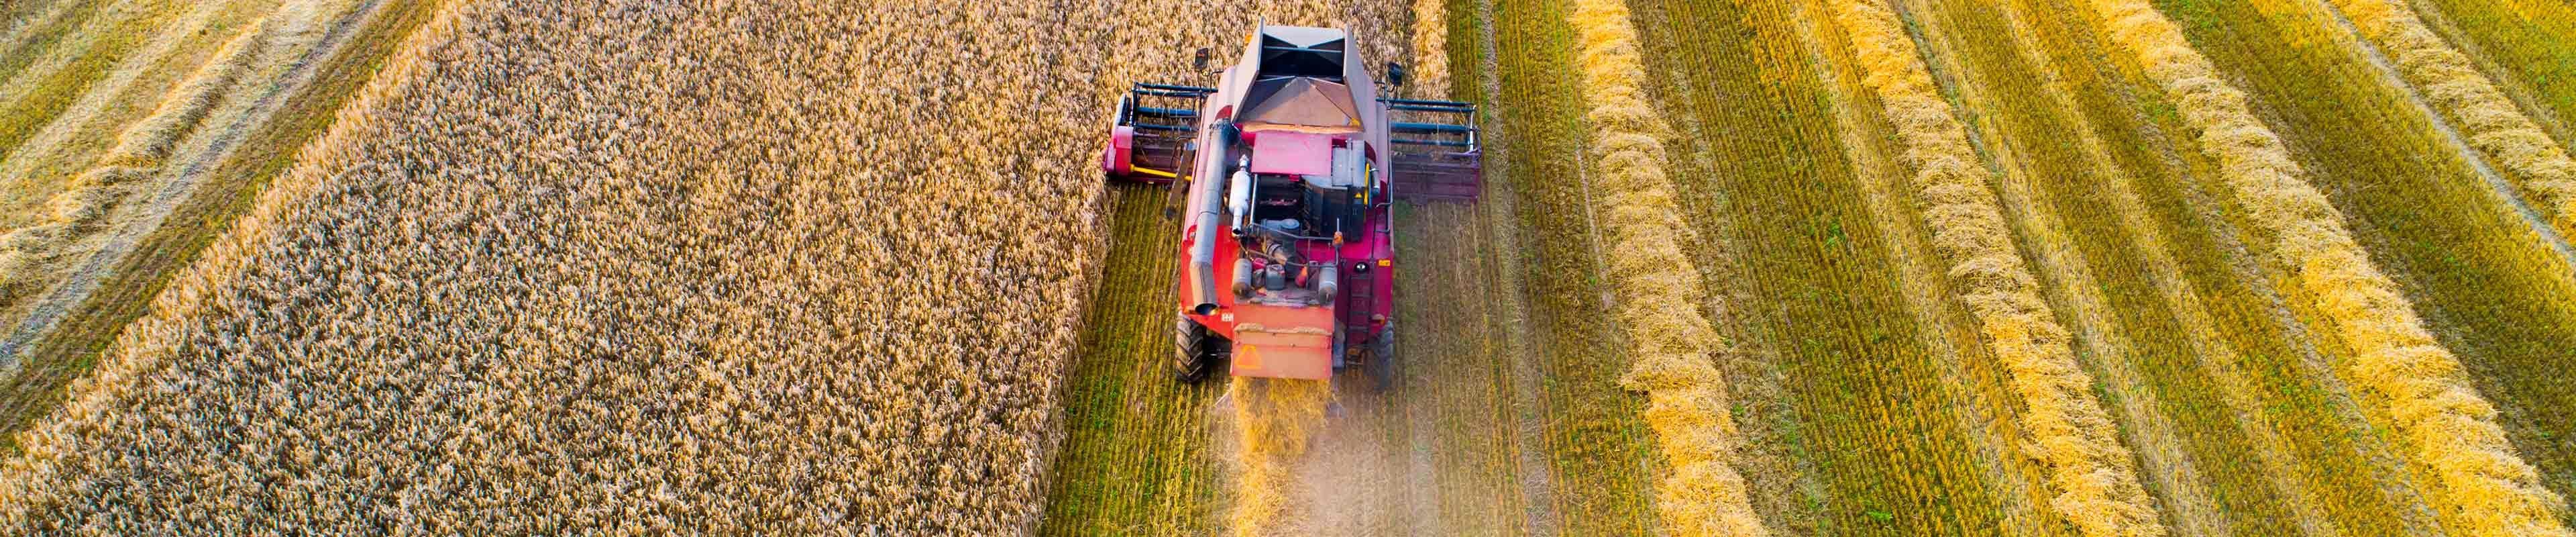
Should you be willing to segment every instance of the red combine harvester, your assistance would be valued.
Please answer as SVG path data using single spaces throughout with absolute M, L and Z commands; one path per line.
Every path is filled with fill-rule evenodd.
M 1112 135 L 1102 161 L 1110 178 L 1169 185 L 1180 204 L 1180 232 L 1175 362 L 1179 379 L 1197 383 L 1228 363 L 1230 375 L 1323 380 L 1342 368 L 1365 365 L 1382 382 L 1392 357 L 1395 244 L 1390 218 L 1392 202 L 1473 201 L 1481 190 L 1481 162 L 1471 103 L 1384 98 L 1345 31 L 1336 29 L 1259 25 L 1237 63 L 1225 69 L 1216 88 L 1137 83 L 1111 118 Z M 1402 85 L 1402 66 L 1389 63 L 1388 82 Z

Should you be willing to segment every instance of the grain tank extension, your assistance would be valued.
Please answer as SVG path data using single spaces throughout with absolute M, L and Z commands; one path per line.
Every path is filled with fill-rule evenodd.
M 1393 202 L 1472 202 L 1481 190 L 1481 164 L 1473 104 L 1385 97 L 1344 30 L 1260 25 L 1235 64 L 1223 70 L 1215 87 L 1137 83 L 1113 113 L 1103 166 L 1111 179 L 1170 185 L 1179 222 L 1175 362 L 1180 379 L 1196 383 L 1223 368 L 1235 376 L 1323 379 L 1344 368 L 1364 365 L 1381 374 L 1393 357 L 1394 271 L 1400 267 L 1390 216 Z M 1388 63 L 1388 82 L 1402 84 L 1402 67 Z

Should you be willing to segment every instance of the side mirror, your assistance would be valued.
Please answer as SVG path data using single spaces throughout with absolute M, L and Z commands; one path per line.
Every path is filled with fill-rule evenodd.
M 1408 74 L 1406 70 L 1400 63 L 1392 62 L 1387 62 L 1386 72 L 1386 76 L 1391 86 L 1401 86 L 1405 85 Z
M 1208 64 L 1210 60 L 1210 50 L 1207 48 L 1200 48 L 1196 50 L 1193 66 L 1193 71 L 1204 72 L 1208 70 Z

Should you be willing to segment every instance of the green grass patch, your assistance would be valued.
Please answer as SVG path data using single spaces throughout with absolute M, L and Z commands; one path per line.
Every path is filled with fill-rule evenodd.
M 1161 187 L 1125 186 L 1113 192 L 1112 240 L 1101 281 L 1085 317 L 1081 351 L 1065 389 L 1066 435 L 1058 453 L 1041 535 L 1196 535 L 1213 533 L 1220 525 L 1222 459 L 1211 453 L 1210 405 L 1224 389 L 1222 378 L 1195 386 L 1181 384 L 1173 377 L 1172 358 L 1177 262 L 1169 246 L 1178 240 L 1173 221 L 1160 216 L 1165 193 Z

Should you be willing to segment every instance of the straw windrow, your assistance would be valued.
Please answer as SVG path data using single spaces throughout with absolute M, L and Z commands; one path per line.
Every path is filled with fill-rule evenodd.
M 2440 38 L 2407 5 L 2395 0 L 2331 0 L 2365 37 L 2388 53 L 2403 79 L 2423 93 L 2441 112 L 2460 125 L 2469 143 L 2513 173 L 2512 178 L 2562 237 L 2576 236 L 2576 162 L 2485 75 L 2476 70 L 2469 57 Z
M 1227 388 L 1232 401 L 1238 453 L 1235 493 L 1229 527 L 1235 537 L 1254 537 L 1285 534 L 1282 529 L 1293 515 L 1295 467 L 1305 455 L 1315 435 L 1324 424 L 1325 411 L 1334 397 L 1328 381 L 1234 377 Z
M 2203 151 L 2218 162 L 2220 177 L 2246 222 L 2265 238 L 2257 245 L 2286 270 L 2308 310 L 2319 316 L 2320 332 L 2338 339 L 2352 352 L 2336 371 L 2354 386 L 2371 393 L 2372 411 L 2388 423 L 2414 463 L 2424 465 L 2435 480 L 2425 484 L 2446 525 L 2467 536 L 2571 536 L 2559 517 L 2566 502 L 2540 485 L 2538 473 L 2517 455 L 2496 420 L 2496 409 L 2474 390 L 2457 358 L 2435 340 L 2391 279 L 2379 271 L 2352 236 L 2327 198 L 2311 185 L 2278 136 L 2253 114 L 2245 94 L 2217 75 L 2214 66 L 2185 39 L 2179 27 L 2142 0 L 2088 0 L 2087 4 L 2111 42 L 2128 54 L 2179 109 L 2184 121 L 2198 131 Z
M 1759 517 L 1751 508 L 1744 478 L 1730 466 L 1735 446 L 1742 441 L 1728 406 L 1725 380 L 1714 366 L 1722 338 L 1698 308 L 1708 296 L 1680 245 L 1695 239 L 1681 220 L 1674 189 L 1663 168 L 1666 155 L 1661 141 L 1669 132 L 1641 88 L 1644 76 L 1638 41 L 1628 8 L 1621 0 L 1577 0 L 1571 19 L 1580 39 L 1580 60 L 1592 133 L 1588 156 L 1609 241 L 1604 249 L 1612 288 L 1620 304 L 1617 317 L 1634 359 L 1621 384 L 1649 395 L 1647 418 L 1665 458 L 1668 476 L 1660 482 L 1657 507 L 1667 531 L 1679 535 L 1768 535 Z
M 2118 440 L 2116 426 L 2091 390 L 2093 380 L 2073 357 L 2068 334 L 2039 295 L 2039 283 L 2017 253 L 1996 195 L 1984 180 L 1990 174 L 1967 143 L 1962 125 L 1938 93 L 1915 47 L 1892 12 L 1864 0 L 1832 0 L 1832 18 L 1849 41 L 1865 74 L 1864 84 L 1875 92 L 1905 149 L 1901 158 L 1914 172 L 1911 177 L 1937 252 L 1951 264 L 1947 272 L 1958 282 L 1960 297 L 1977 319 L 1996 358 L 2004 363 L 2014 389 L 2021 397 L 2020 426 L 2036 441 L 2027 447 L 2030 455 L 2046 463 L 2056 495 L 2050 505 L 2089 536 L 2159 536 L 2167 533 L 2138 479 L 2133 455 Z

